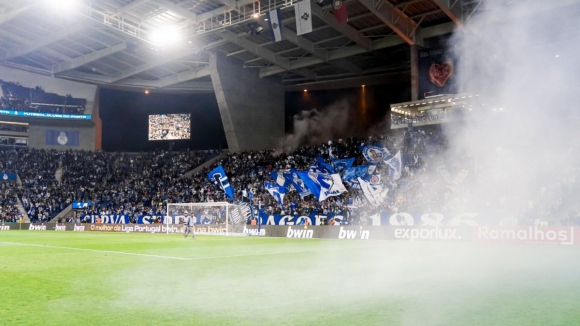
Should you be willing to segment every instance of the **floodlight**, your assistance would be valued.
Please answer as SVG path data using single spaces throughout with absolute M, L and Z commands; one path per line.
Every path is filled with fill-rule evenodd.
M 78 3 L 78 0 L 45 0 L 45 3 L 50 6 L 55 10 L 61 12 L 65 12 L 70 11 L 74 9 Z
M 166 45 L 174 43 L 181 39 L 181 35 L 180 31 L 176 28 L 172 27 L 163 27 L 153 31 L 149 34 L 149 38 L 154 44 L 159 45 Z

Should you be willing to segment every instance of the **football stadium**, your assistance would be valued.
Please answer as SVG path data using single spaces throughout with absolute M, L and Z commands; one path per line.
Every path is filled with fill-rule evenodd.
M 580 144 L 580 113 L 574 98 L 580 86 L 580 0 L 0 0 L 0 326 L 38 325 L 580 325 Z

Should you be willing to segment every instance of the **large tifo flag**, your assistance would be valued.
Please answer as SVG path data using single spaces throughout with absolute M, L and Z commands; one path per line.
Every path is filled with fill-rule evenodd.
M 228 179 L 224 170 L 222 166 L 221 165 L 208 173 L 208 178 L 219 186 L 226 194 L 230 199 L 234 199 L 234 190 L 233 186 L 230 185 Z
M 367 181 L 362 179 L 359 176 L 358 181 L 363 192 L 369 203 L 374 206 L 378 206 L 382 204 L 386 198 L 388 190 L 383 190 L 382 186 L 378 185 L 374 185 Z
M 401 177 L 402 171 L 402 164 L 400 150 L 397 154 L 385 162 L 389 168 L 389 175 L 390 175 L 392 179 L 397 180 Z
M 297 172 L 298 175 L 303 181 L 306 186 L 319 201 L 322 201 L 329 197 L 333 196 L 337 196 L 347 191 L 343 184 L 339 174 L 333 174 L 310 172 Z
M 296 25 L 297 35 L 300 35 L 312 32 L 312 21 L 311 4 L 311 0 L 304 0 L 299 2 L 295 5 L 295 9 Z
M 273 42 L 277 42 L 282 40 L 282 22 L 280 13 L 280 9 L 276 9 L 268 12 L 268 14 L 267 14 L 270 27 L 270 31 Z
M 283 204 L 284 197 L 286 193 L 286 188 L 282 186 L 270 183 L 271 182 L 265 182 L 264 185 L 267 191 L 276 199 L 279 204 Z
M 386 148 L 378 146 L 373 145 L 363 146 L 362 151 L 364 156 L 370 164 L 378 164 L 382 161 L 385 160 L 390 153 Z
M 73 131 L 51 130 L 46 130 L 46 145 L 53 146 L 79 146 L 80 144 L 79 135 L 79 131 Z

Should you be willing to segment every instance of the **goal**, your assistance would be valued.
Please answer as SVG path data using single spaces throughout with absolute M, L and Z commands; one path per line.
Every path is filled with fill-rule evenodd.
M 209 202 L 205 203 L 167 203 L 167 211 L 164 222 L 168 234 L 182 231 L 184 226 L 185 217 L 190 216 L 193 212 L 195 219 L 195 234 L 220 235 L 224 235 L 228 236 L 235 235 L 243 235 L 243 229 L 250 219 L 255 217 L 253 209 L 248 203 L 235 203 L 233 204 L 225 202 Z

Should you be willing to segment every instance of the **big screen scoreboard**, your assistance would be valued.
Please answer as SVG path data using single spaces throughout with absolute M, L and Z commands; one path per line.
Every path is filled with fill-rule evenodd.
M 165 140 L 173 140 L 190 139 L 191 135 L 190 130 L 191 127 L 190 114 L 157 114 L 153 115 L 149 115 L 149 129 L 148 136 L 150 141 Z

